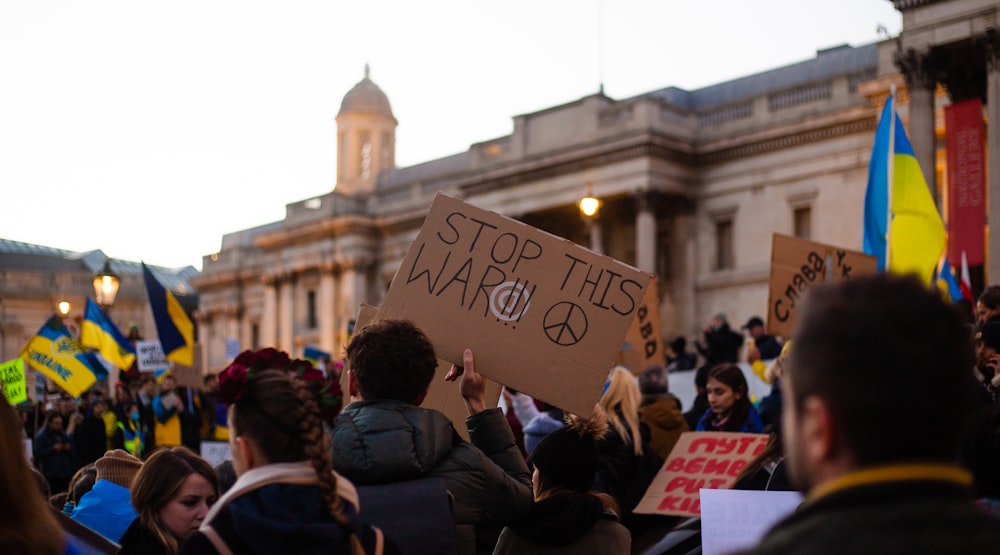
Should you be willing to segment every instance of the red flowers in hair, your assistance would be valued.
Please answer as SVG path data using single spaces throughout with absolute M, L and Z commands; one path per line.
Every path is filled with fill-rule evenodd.
M 341 408 L 343 395 L 339 382 L 334 375 L 328 377 L 321 371 L 312 366 L 310 362 L 299 359 L 292 360 L 285 352 L 272 348 L 268 348 L 255 351 L 245 351 L 239 354 L 229 366 L 220 373 L 218 400 L 226 404 L 233 404 L 239 401 L 246 392 L 249 382 L 256 372 L 273 369 L 286 371 L 303 380 L 314 395 L 320 407 L 322 419 L 332 426 L 335 419 Z

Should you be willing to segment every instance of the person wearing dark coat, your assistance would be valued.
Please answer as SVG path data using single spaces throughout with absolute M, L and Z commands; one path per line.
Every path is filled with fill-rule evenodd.
M 84 416 L 74 432 L 72 440 L 76 457 L 76 464 L 80 467 L 90 465 L 103 456 L 107 449 L 108 438 L 103 414 L 107 409 L 106 403 L 101 399 L 97 399 L 92 402 L 90 412 Z
M 607 430 L 606 415 L 598 409 L 588 421 L 573 417 L 569 424 L 545 436 L 530 457 L 535 470 L 533 477 L 534 502 L 529 509 L 512 521 L 501 533 L 493 554 L 498 555 L 544 554 L 548 555 L 594 553 L 630 553 L 631 537 L 628 530 L 619 522 L 617 504 L 610 495 L 590 492 L 590 485 L 597 470 L 599 455 L 597 441 Z
M 466 349 L 462 368 L 452 367 L 444 379 L 460 381 L 460 390 L 470 415 L 466 421 L 471 443 L 462 440 L 447 417 L 438 411 L 420 408 L 437 366 L 434 350 L 426 336 L 409 321 L 387 320 L 366 327 L 353 337 L 346 350 L 350 395 L 363 399 L 348 405 L 338 417 L 332 431 L 334 468 L 357 485 L 390 484 L 430 477 L 440 477 L 454 498 L 457 546 L 460 554 L 491 553 L 503 526 L 530 506 L 532 498 L 530 473 L 501 410 L 486 407 L 484 399 L 485 381 L 475 372 L 472 352 Z
M 773 526 L 749 553 L 761 554 L 890 553 L 996 553 L 1000 542 L 998 522 L 974 503 L 972 474 L 956 465 L 963 435 L 970 428 L 975 408 L 969 372 L 974 362 L 970 333 L 955 310 L 918 278 L 883 273 L 811 286 L 807 300 L 798 308 L 795 344 L 782 384 L 785 400 L 782 431 L 790 480 L 806 497 L 796 511 Z M 935 410 L 927 410 L 927 399 L 933 399 Z
M 49 482 L 51 492 L 55 494 L 66 492 L 70 481 L 76 469 L 72 445 L 70 439 L 63 429 L 63 416 L 55 411 L 49 411 L 46 415 L 43 426 L 39 431 L 34 442 L 34 456 L 37 467 Z
M 696 347 L 705 359 L 705 365 L 711 367 L 724 363 L 734 363 L 738 361 L 739 351 L 743 343 L 743 335 L 731 329 L 726 319 L 725 313 L 719 312 L 714 315 L 709 323 L 703 330 L 703 342 L 696 342 Z

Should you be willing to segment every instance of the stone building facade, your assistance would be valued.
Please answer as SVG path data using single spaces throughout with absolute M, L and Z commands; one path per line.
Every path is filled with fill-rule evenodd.
M 600 93 L 533 113 L 514 116 L 512 134 L 471 145 L 467 151 L 402 169 L 394 166 L 395 121 L 388 98 L 367 75 L 344 97 L 338 115 L 337 184 L 330 193 L 288 204 L 284 220 L 223 236 L 220 252 L 205 257 L 202 274 L 191 281 L 201 296 L 197 320 L 207 369 L 225 366 L 225 339 L 236 337 L 244 348 L 273 345 L 299 356 L 308 344 L 339 354 L 361 303 L 379 304 L 436 193 L 441 191 L 588 246 L 657 275 L 664 335 L 695 335 L 712 313 L 726 311 L 735 327 L 753 315 L 766 314 L 771 235 L 777 231 L 860 251 L 868 162 L 879 111 L 893 85 L 899 90 L 900 112 L 929 181 L 937 193 L 945 157 L 938 142 L 944 125 L 934 117 L 958 90 L 958 71 L 970 73 L 968 91 L 986 98 L 990 116 L 1000 107 L 1000 76 L 994 48 L 1000 2 L 982 0 L 896 0 L 905 22 L 901 37 L 874 44 L 829 48 L 800 63 L 692 91 L 671 87 L 616 101 Z M 588 192 L 604 203 L 595 223 L 582 217 L 576 203 Z M 991 258 L 991 275 L 1000 275 L 1000 255 Z M 992 214 L 1000 214 L 1000 195 L 991 195 Z M 965 64 L 953 61 L 971 51 L 978 53 Z M 998 253 L 1000 238 L 990 238 L 989 251 Z M 998 126 L 989 126 L 988 139 L 994 145 Z M 997 190 L 999 172 L 989 178 L 990 190 Z

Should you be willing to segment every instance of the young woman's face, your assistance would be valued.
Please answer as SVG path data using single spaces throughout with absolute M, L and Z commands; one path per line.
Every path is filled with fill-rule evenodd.
M 708 400 L 710 407 L 714 414 L 722 416 L 729 412 L 740 397 L 730 386 L 714 378 L 710 378 L 707 383 Z
M 212 504 L 216 501 L 216 494 L 210 482 L 204 477 L 196 473 L 189 474 L 175 496 L 160 510 L 160 519 L 164 526 L 179 540 L 183 540 L 199 528 Z

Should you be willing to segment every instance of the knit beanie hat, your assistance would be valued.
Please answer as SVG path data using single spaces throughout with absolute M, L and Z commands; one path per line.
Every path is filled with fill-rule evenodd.
M 534 449 L 529 460 L 542 476 L 546 486 L 553 488 L 559 487 L 578 492 L 585 492 L 591 489 L 597 472 L 599 454 L 597 442 L 607 429 L 607 417 L 598 406 L 589 421 L 572 416 L 568 417 L 569 423 L 561 428 L 547 434 Z
M 134 478 L 142 466 L 142 461 L 123 450 L 119 449 L 115 449 L 107 452 L 99 459 L 94 463 L 97 469 L 97 480 L 104 479 L 123 487 L 129 489 Z

